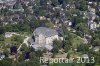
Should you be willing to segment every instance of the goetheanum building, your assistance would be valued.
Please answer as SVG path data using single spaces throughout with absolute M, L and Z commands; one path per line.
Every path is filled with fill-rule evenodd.
M 51 51 L 53 47 L 52 44 L 53 46 L 53 41 L 57 39 L 58 40 L 59 39 L 58 32 L 56 30 L 49 28 L 43 27 L 39 27 L 37 28 L 36 28 L 32 36 L 28 41 L 31 47 L 32 47 L 36 50 L 43 50 L 45 48 L 50 51 L 50 49 Z

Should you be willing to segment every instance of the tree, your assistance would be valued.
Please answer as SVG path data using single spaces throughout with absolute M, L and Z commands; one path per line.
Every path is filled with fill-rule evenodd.
M 90 45 L 88 45 L 82 44 L 78 46 L 77 51 L 80 52 L 85 53 L 89 51 L 89 49 Z
M 0 41 L 4 41 L 4 36 L 2 35 L 0 35 Z
M 12 60 L 10 59 L 5 59 L 0 61 L 0 66 L 12 66 Z
M 77 8 L 80 10 L 85 11 L 89 8 L 88 7 L 87 2 L 84 0 L 79 0 L 81 1 L 76 1 L 76 5 L 75 3 L 76 7 Z
M 36 66 L 40 66 L 39 60 L 39 56 L 36 56 L 38 55 L 34 52 L 31 52 L 30 55 L 30 61 L 28 63 L 30 64 L 27 66 L 34 66 L 32 65 Z M 38 53 L 39 55 L 39 52 Z M 41 57 L 41 56 L 40 55 L 40 57 Z
M 64 1 L 68 4 L 69 3 L 73 3 L 75 1 L 73 0 L 66 0 Z
M 36 56 L 38 57 L 42 57 L 43 55 L 43 51 L 39 50 L 35 52 Z
M 97 14 L 100 18 L 100 11 L 96 11 L 96 16 Z
M 22 51 L 29 51 L 29 46 L 28 48 L 26 44 L 23 44 L 20 49 Z
M 89 30 L 88 26 L 84 23 L 78 23 L 75 27 L 77 31 L 81 31 L 83 33 L 87 33 L 88 35 Z
M 4 31 L 4 27 L 0 27 L 0 34 L 4 34 L 5 30 Z
M 51 0 L 53 6 L 55 6 L 59 4 L 58 0 Z
M 98 38 L 96 38 L 93 43 L 94 46 L 100 46 L 100 39 Z
M 64 4 L 62 3 L 66 0 L 58 0 L 59 4 Z
M 71 49 L 71 46 L 69 42 L 69 41 L 66 40 L 64 43 L 64 48 L 65 52 L 69 52 L 67 51 Z
M 40 0 L 40 5 L 41 5 L 44 6 L 42 5 L 46 6 L 47 2 L 47 0 Z
M 62 46 L 62 41 L 56 40 L 54 40 L 53 43 L 53 50 L 52 48 L 53 53 L 58 53 L 59 51 L 60 48 L 61 50 Z
M 35 20 L 31 22 L 30 23 L 31 28 L 35 29 L 41 25 L 38 23 L 41 23 L 37 20 Z
M 10 52 L 9 53 L 8 49 L 4 49 L 3 54 L 6 56 L 4 57 L 8 57 Z
M 17 1 L 13 7 L 13 9 L 19 9 L 20 7 L 20 5 Z
M 10 48 L 11 54 L 16 54 L 17 52 L 17 47 L 15 46 L 13 46 Z
M 76 31 L 76 34 L 81 37 L 83 38 L 84 37 L 84 33 L 81 31 Z
M 67 4 L 65 3 L 67 2 L 63 1 L 62 6 L 63 9 L 65 9 Z
M 21 63 L 22 63 L 23 60 L 24 62 L 23 53 L 18 57 L 17 61 Z

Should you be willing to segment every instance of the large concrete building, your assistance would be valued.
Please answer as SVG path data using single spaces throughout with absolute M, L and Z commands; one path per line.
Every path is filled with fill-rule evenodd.
M 43 27 L 40 27 L 36 28 L 36 29 L 33 34 L 33 36 L 27 41 L 31 44 L 29 45 L 32 46 L 35 50 L 39 50 L 40 49 L 41 50 L 45 48 L 48 50 L 50 50 L 54 47 L 52 47 L 53 42 L 55 39 L 59 39 L 58 34 L 59 33 L 55 30 L 50 28 Z

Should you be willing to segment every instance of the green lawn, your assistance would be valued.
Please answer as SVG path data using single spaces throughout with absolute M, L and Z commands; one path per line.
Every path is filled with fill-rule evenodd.
M 11 43 L 11 38 L 5 38 L 5 41 L 3 42 L 7 43 Z
M 0 46 L 2 46 L 8 48 L 12 45 L 14 45 L 18 46 L 22 43 L 18 43 L 17 41 L 11 41 L 12 37 L 16 36 L 14 34 L 13 36 L 9 38 L 5 38 L 5 40 L 4 41 L 0 41 Z M 25 37 L 24 36 L 20 36 L 22 39 L 22 41 Z
M 100 65 L 94 65 L 96 66 L 100 66 Z
M 70 34 L 72 35 L 71 42 L 73 48 L 77 48 L 77 46 L 78 46 L 83 43 L 83 42 L 82 38 L 74 34 Z

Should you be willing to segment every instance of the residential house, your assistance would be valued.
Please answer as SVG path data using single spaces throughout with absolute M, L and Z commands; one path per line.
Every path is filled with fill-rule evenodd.
M 100 11 L 100 6 L 97 6 L 97 10 Z
M 35 13 L 33 11 L 33 6 L 28 6 L 28 10 L 30 13 L 31 14 Z
M 96 16 L 94 13 L 90 12 L 85 12 L 84 14 L 87 19 L 88 17 L 88 20 L 94 20 Z
M 86 44 L 87 44 L 91 42 L 91 38 L 93 37 L 89 36 L 91 35 L 85 34 L 83 40 L 85 45 Z
M 15 4 L 13 7 L 13 9 L 11 8 L 12 9 L 8 9 L 14 13 L 17 12 L 24 12 L 24 10 L 20 2 L 19 4 Z M 17 7 L 16 8 L 16 6 L 17 6 Z
M 85 17 L 87 17 L 89 21 L 90 20 L 94 20 L 96 18 L 96 14 L 94 13 L 96 13 L 94 8 L 91 8 L 89 5 L 88 8 L 89 11 L 84 13 Z
M 40 20 L 46 20 L 46 17 L 44 16 L 38 16 Z
M 28 0 L 21 0 L 21 2 L 27 6 L 28 6 L 29 2 Z
M 88 2 L 89 6 L 90 5 L 94 2 L 89 1 L 91 2 Z
M 11 7 L 11 9 L 16 2 L 16 0 L 0 0 L 0 10 L 2 8 Z
M 97 23 L 92 21 L 90 21 L 89 20 L 88 25 L 91 30 L 96 30 L 97 26 Z
M 94 14 L 96 13 L 94 12 L 96 12 L 94 8 L 92 8 L 89 6 L 88 5 L 88 10 Z
M 72 22 L 65 17 L 62 17 L 61 19 L 61 23 L 63 23 L 63 25 L 67 26 L 71 26 L 72 24 Z

